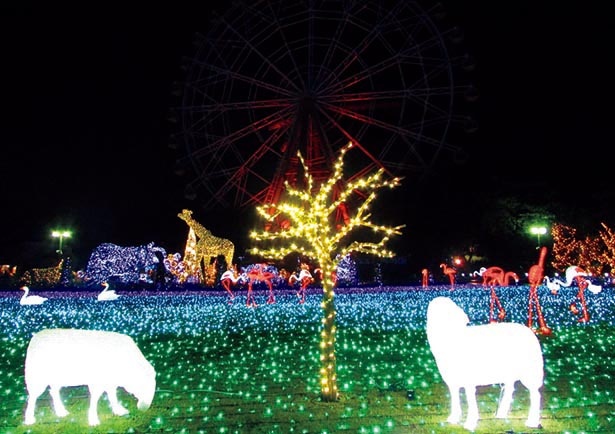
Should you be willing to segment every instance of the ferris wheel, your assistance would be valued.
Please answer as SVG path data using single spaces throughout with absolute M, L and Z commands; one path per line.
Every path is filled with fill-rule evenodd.
M 180 152 L 175 169 L 186 176 L 186 198 L 199 199 L 205 209 L 221 206 L 239 208 L 277 202 L 283 193 L 285 182 L 298 183 L 300 168 L 297 152 L 301 153 L 316 182 L 327 179 L 339 150 L 351 141 L 358 148 L 347 155 L 345 167 L 349 168 L 348 181 L 382 168 L 390 176 L 422 175 L 430 170 L 439 159 L 463 156 L 463 149 L 448 142 L 451 128 L 468 118 L 457 113 L 459 100 L 474 91 L 471 85 L 457 83 L 455 73 L 469 61 L 467 55 L 455 55 L 450 47 L 459 29 L 441 30 L 436 23 L 437 9 L 423 9 L 416 1 L 402 0 L 383 1 L 311 0 L 259 0 L 252 2 L 238 2 L 212 20 L 207 35 L 197 35 L 194 55 L 187 60 L 179 103 L 173 110 L 178 122 L 174 145 Z

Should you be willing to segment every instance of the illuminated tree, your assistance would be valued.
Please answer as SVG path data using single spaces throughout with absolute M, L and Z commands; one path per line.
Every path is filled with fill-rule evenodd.
M 372 175 L 352 181 L 337 191 L 342 182 L 344 155 L 352 148 L 352 143 L 341 149 L 331 177 L 318 188 L 314 188 L 312 177 L 302 155 L 297 153 L 304 170 L 304 187 L 295 188 L 285 181 L 285 186 L 289 201 L 264 205 L 257 207 L 258 214 L 270 223 L 282 214 L 291 223 L 276 232 L 266 231 L 254 231 L 249 236 L 257 242 L 265 242 L 271 246 L 265 249 L 253 248 L 252 253 L 271 259 L 282 259 L 290 253 L 297 252 L 316 261 L 322 271 L 323 298 L 322 303 L 323 315 L 320 348 L 320 376 L 321 398 L 325 401 L 336 401 L 339 397 L 337 380 L 335 348 L 336 332 L 336 313 L 334 296 L 335 274 L 338 263 L 351 252 L 372 254 L 382 257 L 392 257 L 394 253 L 384 248 L 391 235 L 399 235 L 403 226 L 391 227 L 374 224 L 370 220 L 369 206 L 376 198 L 376 191 L 384 187 L 393 188 L 399 185 L 399 177 L 388 180 L 383 179 L 383 170 L 378 171 Z M 338 228 L 335 221 L 335 214 L 338 208 L 359 192 L 364 200 L 345 225 Z M 371 229 L 372 234 L 369 241 L 351 241 L 351 233 L 359 228 Z M 275 242 L 278 247 L 271 247 Z
M 604 230 L 599 232 L 599 236 L 605 246 L 605 250 L 601 253 L 600 262 L 604 264 L 609 266 L 611 271 L 615 270 L 615 231 L 614 231 L 604 223 L 600 223 Z
M 552 255 L 553 259 L 551 264 L 554 269 L 563 272 L 569 265 L 577 265 L 577 261 L 579 254 L 578 240 L 576 238 L 577 231 L 575 228 L 559 223 L 553 223 L 551 230 L 551 235 L 554 241 L 552 251 Z
M 587 236 L 579 242 L 579 247 L 580 251 L 579 260 L 577 264 L 578 265 L 585 270 L 595 275 L 599 275 L 603 273 L 604 265 L 601 261 L 601 258 L 605 250 L 604 245 L 599 237 L 593 237 Z
M 562 273 L 569 265 L 576 265 L 594 274 L 602 274 L 606 265 L 612 267 L 614 262 L 615 252 L 615 235 L 611 229 L 603 223 L 602 225 L 605 230 L 600 232 L 598 237 L 587 236 L 582 239 L 577 238 L 577 231 L 575 228 L 561 224 L 553 224 L 551 234 L 554 241 L 552 252 L 553 256 L 552 267 Z

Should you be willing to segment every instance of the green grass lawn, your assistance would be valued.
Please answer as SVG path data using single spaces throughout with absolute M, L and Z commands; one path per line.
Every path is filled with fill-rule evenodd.
M 451 292 L 443 289 L 337 292 L 338 326 L 337 352 L 340 401 L 333 403 L 320 402 L 318 381 L 320 316 L 319 290 L 312 290 L 305 305 L 299 305 L 293 291 L 278 295 L 276 305 L 261 304 L 257 309 L 244 306 L 240 295 L 231 306 L 220 293 L 126 293 L 118 302 L 96 303 L 94 293 L 46 292 L 50 299 L 42 306 L 19 306 L 17 291 L 2 291 L 0 301 L 0 433 L 334 433 L 466 433 L 464 428 L 448 424 L 449 396 L 429 349 L 424 329 L 426 308 L 430 299 L 438 295 L 448 295 L 464 307 L 474 324 L 487 322 L 489 294 L 481 288 L 468 287 Z M 572 292 L 555 296 L 541 292 L 541 301 L 554 336 L 540 337 L 545 360 L 545 384 L 543 388 L 542 429 L 525 428 L 529 394 L 519 383 L 509 420 L 494 419 L 500 392 L 498 385 L 479 388 L 478 399 L 481 418 L 476 433 L 615 433 L 615 385 L 613 300 L 608 289 L 588 299 L 592 319 L 589 324 L 578 324 L 567 309 Z M 83 387 L 62 389 L 62 398 L 70 414 L 62 419 L 55 417 L 47 391 L 38 400 L 35 425 L 22 425 L 26 398 L 23 371 L 25 353 L 31 334 L 54 326 L 118 331 L 132 336 L 157 372 L 157 391 L 151 408 L 143 413 L 136 408 L 136 400 L 120 388 L 119 398 L 131 413 L 121 417 L 113 415 L 104 396 L 98 406 L 101 423 L 97 428 L 87 426 L 88 391 Z M 500 297 L 508 313 L 507 321 L 526 322 L 527 287 L 503 288 Z

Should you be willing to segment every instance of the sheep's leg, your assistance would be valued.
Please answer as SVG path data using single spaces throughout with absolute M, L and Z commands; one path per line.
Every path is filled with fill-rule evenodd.
M 114 388 L 108 388 L 106 392 L 113 412 L 115 415 L 122 416 L 127 414 L 130 412 L 126 408 L 121 405 L 117 397 L 117 388 L 113 387 Z
M 540 414 L 541 396 L 540 391 L 536 388 L 529 389 L 530 395 L 530 407 L 528 415 L 528 419 L 526 421 L 526 427 L 539 428 L 540 426 Z
M 66 417 L 69 413 L 64 406 L 61 399 L 60 392 L 60 386 L 50 386 L 50 394 L 52 398 L 53 405 L 55 412 L 58 417 Z
M 88 412 L 88 422 L 90 426 L 96 426 L 100 424 L 100 421 L 97 414 L 98 401 L 103 392 L 102 388 L 90 385 L 89 384 L 90 398 L 90 404 Z
M 29 425 L 34 424 L 36 420 L 35 417 L 35 409 L 37 400 L 41 394 L 45 391 L 46 387 L 34 387 L 28 384 L 28 395 L 29 393 L 25 415 L 24 424 Z
M 465 391 L 468 410 L 465 425 L 464 423 L 464 428 L 471 431 L 474 431 L 477 425 L 478 420 L 479 416 L 476 398 L 476 386 L 464 386 Z
M 452 424 L 458 424 L 461 418 L 460 390 L 460 388 L 456 386 L 449 386 L 449 391 L 451 399 L 451 413 L 446 421 Z
M 503 385 L 503 392 L 498 408 L 496 415 L 496 419 L 497 418 L 503 419 L 508 417 L 513 397 L 514 389 L 514 384 L 507 383 Z

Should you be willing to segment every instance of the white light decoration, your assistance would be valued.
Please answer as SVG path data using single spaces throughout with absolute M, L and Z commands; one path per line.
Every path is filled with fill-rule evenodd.
M 496 415 L 497 418 L 506 418 L 510 410 L 516 381 L 520 381 L 528 389 L 530 397 L 530 406 L 526 426 L 531 427 L 540 427 L 541 388 L 544 380 L 544 365 L 542 351 L 538 338 L 530 328 L 518 323 L 493 323 L 484 325 L 468 326 L 469 319 L 465 312 L 450 298 L 441 296 L 433 299 L 428 305 L 426 329 L 429 345 L 443 380 L 449 388 L 451 399 L 451 408 L 448 423 L 458 424 L 461 418 L 460 389 L 464 387 L 468 409 L 464 429 L 475 430 L 479 417 L 476 399 L 476 387 L 501 383 L 504 387 Z
M 111 290 L 108 282 L 103 282 L 102 285 L 105 288 L 98 294 L 97 299 L 99 301 L 112 301 L 116 300 L 121 296 L 114 291 L 116 290 Z
M 72 329 L 45 329 L 35 334 L 28 345 L 25 363 L 25 381 L 28 394 L 28 399 L 24 423 L 30 425 L 36 423 L 35 414 L 36 400 L 49 387 L 55 413 L 59 418 L 69 415 L 60 398 L 60 389 L 64 387 L 88 385 L 90 393 L 90 407 L 88 413 L 88 422 L 91 427 L 100 424 L 96 408 L 100 397 L 105 391 L 115 416 L 128 414 L 128 410 L 121 405 L 117 397 L 117 388 L 121 387 L 138 399 L 137 407 L 141 410 L 147 410 L 152 402 L 156 387 L 156 373 L 153 367 L 145 358 L 130 336 L 115 332 Z
M 116 280 L 122 283 L 138 283 L 142 274 L 148 275 L 155 272 L 159 262 L 163 262 L 167 254 L 164 248 L 155 245 L 153 241 L 150 243 L 138 246 L 130 246 L 126 247 L 117 245 L 112 243 L 104 243 L 99 245 L 92 251 L 85 270 L 85 278 L 86 282 L 94 284 L 101 284 L 105 281 Z

